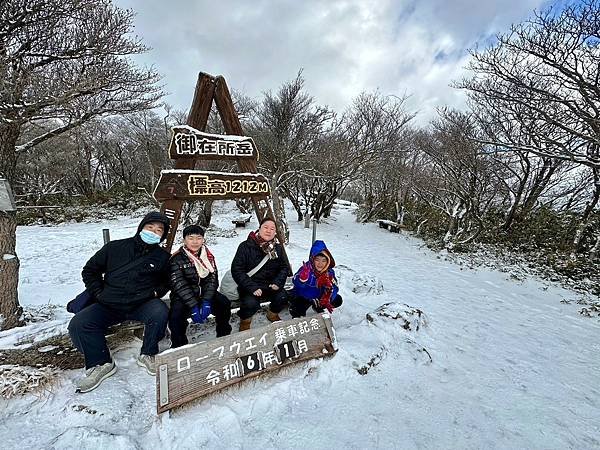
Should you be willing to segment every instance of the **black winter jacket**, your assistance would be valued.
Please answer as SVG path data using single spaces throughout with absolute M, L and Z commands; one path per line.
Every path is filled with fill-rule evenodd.
M 82 278 L 87 290 L 96 298 L 98 302 L 112 308 L 124 310 L 133 310 L 145 301 L 154 298 L 160 298 L 168 292 L 168 269 L 169 253 L 158 245 L 149 245 L 143 242 L 138 234 L 145 224 L 157 220 L 156 213 L 151 213 L 142 220 L 134 237 L 125 239 L 112 241 L 103 246 L 85 265 L 82 272 Z M 143 261 L 124 272 L 112 277 L 110 273 L 141 257 Z M 165 235 L 169 227 L 165 226 Z M 161 215 L 166 220 L 168 225 L 168 219 Z
M 171 257 L 170 264 L 170 273 L 171 301 L 179 301 L 185 303 L 188 307 L 192 308 L 197 305 L 200 301 L 205 299 L 210 301 L 213 299 L 218 287 L 218 273 L 216 265 L 212 259 L 212 261 L 215 272 L 209 274 L 199 282 L 198 272 L 182 248 Z
M 270 284 L 275 284 L 281 289 L 284 287 L 288 273 L 288 268 L 283 256 L 281 244 L 276 244 L 275 247 L 278 257 L 267 261 L 259 271 L 251 277 L 246 274 L 257 266 L 265 256 L 265 254 L 253 238 L 248 237 L 248 239 L 239 245 L 231 265 L 231 273 L 234 280 L 238 285 L 240 293 L 252 293 L 258 289 L 266 290 Z

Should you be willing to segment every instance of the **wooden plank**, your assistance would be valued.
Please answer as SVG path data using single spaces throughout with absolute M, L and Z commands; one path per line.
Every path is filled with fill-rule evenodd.
M 185 200 L 209 200 L 243 198 L 256 194 L 264 194 L 269 192 L 269 185 L 266 177 L 260 174 L 241 174 L 194 170 L 161 170 L 161 175 L 153 196 L 159 201 L 174 199 Z
M 201 131 L 205 129 L 213 102 L 213 98 L 215 89 L 214 78 L 208 74 L 200 72 L 198 78 L 192 103 L 187 120 L 187 125 Z M 183 200 L 177 199 L 170 199 L 161 204 L 161 212 L 167 216 L 171 221 L 171 225 L 165 241 L 165 249 L 170 252 L 174 241 L 182 210 Z M 180 159 L 175 162 L 175 169 L 194 169 L 196 160 Z
M 220 135 L 205 133 L 188 126 L 176 126 L 172 128 L 173 133 L 169 148 L 169 155 L 171 159 L 183 159 L 222 160 L 244 158 L 258 159 L 258 154 L 255 143 L 251 137 L 228 135 Z
M 157 412 L 160 413 L 253 377 L 278 370 L 293 363 L 323 356 L 332 355 L 337 351 L 331 319 L 328 314 L 314 316 L 273 323 L 264 327 L 245 331 L 211 341 L 168 350 L 156 356 L 156 364 Z

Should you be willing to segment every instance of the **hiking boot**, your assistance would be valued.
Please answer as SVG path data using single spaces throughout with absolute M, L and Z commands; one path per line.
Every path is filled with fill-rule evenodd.
M 91 391 L 99 386 L 102 381 L 111 376 L 117 371 L 117 367 L 113 361 L 100 365 L 85 370 L 85 376 L 76 382 L 76 392 L 81 393 L 85 393 Z
M 252 320 L 252 318 L 247 318 L 249 319 L 242 319 L 240 322 L 239 331 L 244 331 L 250 329 Z
M 146 355 L 140 355 L 137 359 L 137 365 L 144 368 L 147 372 L 149 375 L 154 376 L 156 375 L 156 367 L 155 358 L 154 356 Z
M 266 313 L 266 315 L 267 319 L 271 322 L 275 322 L 280 321 L 282 320 L 278 314 L 273 312 L 269 309 L 268 309 Z

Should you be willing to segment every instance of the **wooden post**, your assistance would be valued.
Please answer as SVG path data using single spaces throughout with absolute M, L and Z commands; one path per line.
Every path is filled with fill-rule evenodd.
M 207 74 L 201 72 L 199 75 L 192 104 L 188 115 L 187 122 L 188 125 L 201 131 L 205 130 L 212 105 L 215 87 L 214 78 Z M 180 219 L 183 200 L 177 199 L 165 201 L 161 206 L 161 212 L 167 216 L 171 221 L 169 232 L 165 241 L 165 247 L 170 253 Z M 178 159 L 175 164 L 175 169 L 193 169 L 196 161 L 187 159 Z

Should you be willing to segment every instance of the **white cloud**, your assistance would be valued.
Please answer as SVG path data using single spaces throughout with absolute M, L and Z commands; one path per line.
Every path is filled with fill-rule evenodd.
M 348 0 L 344 1 L 306 0 L 236 0 L 219 2 L 200 0 L 115 0 L 117 5 L 134 9 L 137 13 L 136 31 L 153 50 L 140 58 L 144 63 L 154 65 L 165 77 L 166 88 L 171 94 L 166 100 L 180 109 L 188 109 L 191 100 L 198 71 L 224 75 L 230 87 L 255 97 L 267 90 L 275 90 L 282 82 L 292 79 L 300 68 L 304 69 L 307 89 L 318 101 L 341 112 L 360 91 L 379 89 L 383 94 L 411 95 L 410 106 L 420 111 L 419 122 L 424 122 L 435 114 L 435 107 L 446 106 L 462 107 L 465 95 L 448 86 L 452 81 L 462 77 L 468 57 L 467 49 L 487 40 L 496 33 L 507 30 L 511 23 L 522 21 L 543 4 L 543 0 L 503 0 L 492 2 L 469 0 L 450 1 L 432 0 Z

